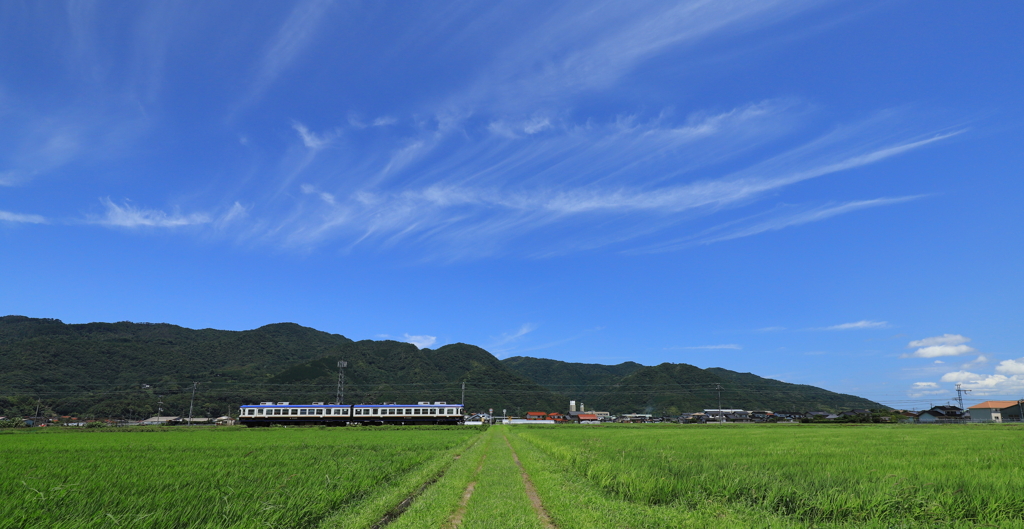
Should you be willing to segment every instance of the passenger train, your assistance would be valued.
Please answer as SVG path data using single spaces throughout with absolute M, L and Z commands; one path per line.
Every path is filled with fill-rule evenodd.
M 420 402 L 416 404 L 399 404 L 395 403 L 346 405 L 319 402 L 297 405 L 286 402 L 262 402 L 258 405 L 240 405 L 239 423 L 249 427 L 280 425 L 318 425 L 335 426 L 358 425 L 433 425 L 456 424 L 463 422 L 463 405 L 443 402 Z

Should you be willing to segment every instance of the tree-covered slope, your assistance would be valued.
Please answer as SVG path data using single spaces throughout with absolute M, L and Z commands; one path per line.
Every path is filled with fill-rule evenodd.
M 837 411 L 855 408 L 885 408 L 881 404 L 851 395 L 840 394 L 812 386 L 792 384 L 719 368 L 702 369 L 688 364 L 665 363 L 657 366 L 643 366 L 631 363 L 608 366 L 596 364 L 576 364 L 544 359 L 515 357 L 503 361 L 507 366 L 553 390 L 560 389 L 567 397 L 585 404 L 588 410 L 600 410 L 615 413 L 640 412 L 671 415 L 718 407 L 719 392 L 715 389 L 721 385 L 721 407 L 752 410 L 803 411 L 821 410 Z M 616 377 L 615 372 L 625 372 L 624 376 Z
M 804 385 L 795 385 L 718 368 L 702 369 L 682 363 L 645 366 L 631 362 L 611 366 L 519 357 L 501 361 L 479 347 L 459 343 L 422 351 L 411 344 L 393 341 L 358 341 L 289 323 L 268 325 L 249 331 L 194 330 L 168 324 L 114 323 L 64 324 L 58 320 L 0 316 L 0 415 L 34 415 L 36 406 L 47 412 L 103 417 L 143 417 L 156 414 L 159 407 L 168 415 L 185 414 L 191 402 L 192 383 L 197 381 L 194 416 L 221 416 L 240 404 L 263 401 L 330 402 L 336 398 L 339 359 L 347 361 L 345 402 L 460 401 L 463 381 L 466 385 L 466 403 L 469 410 L 504 409 L 520 415 L 528 411 L 566 411 L 569 398 L 586 404 L 589 410 L 667 414 L 717 407 L 716 383 L 722 385 L 722 406 L 732 408 L 808 411 L 883 407 L 872 401 Z
M 31 415 L 39 404 L 45 412 L 104 417 L 136 417 L 154 415 L 161 407 L 167 415 L 185 414 L 191 401 L 192 382 L 199 382 L 194 411 L 195 416 L 222 415 L 241 404 L 263 401 L 335 401 L 339 358 L 347 361 L 347 402 L 443 400 L 457 403 L 461 397 L 461 382 L 467 382 L 466 401 L 474 412 L 491 407 L 513 410 L 564 408 L 563 400 L 539 385 L 507 369 L 490 353 L 469 344 L 451 344 L 432 351 L 397 341 L 352 341 L 347 338 L 290 323 L 275 324 L 248 331 L 193 330 L 173 325 L 123 322 L 115 323 L 63 324 L 60 320 L 7 316 L 0 318 L 0 415 Z
M 294 364 L 325 356 L 352 340 L 290 323 L 273 324 L 249 331 L 194 330 L 173 325 L 123 322 L 111 323 L 65 324 L 58 320 L 6 316 L 0 318 L 0 398 L 0 414 L 20 415 L 26 398 L 34 402 L 40 399 L 56 412 L 103 416 L 121 416 L 154 413 L 162 394 L 166 413 L 178 414 L 183 410 L 193 381 L 202 382 L 199 401 L 201 414 L 225 414 L 229 405 L 256 396 L 255 386 Z
M 553 410 L 565 408 L 564 399 L 536 383 L 508 369 L 490 353 L 476 346 L 461 343 L 446 345 L 436 349 L 418 349 L 409 343 L 365 340 L 345 345 L 330 356 L 301 364 L 288 369 L 269 380 L 271 384 L 329 389 L 329 396 L 334 400 L 338 372 L 337 363 L 341 359 L 349 362 L 346 371 L 346 402 L 427 401 L 441 400 L 449 402 L 459 402 L 461 398 L 461 383 L 466 381 L 466 404 L 471 410 L 508 409 L 510 413 L 532 409 Z

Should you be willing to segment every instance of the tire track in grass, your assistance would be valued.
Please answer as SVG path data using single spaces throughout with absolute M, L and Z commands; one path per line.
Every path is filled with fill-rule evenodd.
M 486 454 L 484 454 L 472 477 L 473 481 L 469 482 L 460 502 L 458 509 L 453 513 L 446 527 L 452 529 L 456 529 L 461 525 L 467 509 L 467 505 L 472 495 L 476 485 L 475 479 L 482 469 L 486 458 Z
M 381 520 L 372 526 L 372 529 L 382 529 L 394 521 L 406 511 L 416 498 L 423 494 L 428 488 L 442 478 L 450 467 L 450 464 L 446 464 L 428 480 L 421 485 L 411 494 L 384 515 Z M 461 452 L 468 450 L 474 446 L 479 441 L 480 437 L 477 437 L 468 445 Z M 462 454 L 455 454 L 452 460 L 454 462 L 460 458 Z
M 526 493 L 539 519 L 544 527 L 553 529 L 556 527 L 553 523 L 550 516 L 543 506 L 536 489 L 524 467 L 520 461 L 514 449 L 506 436 L 503 433 L 503 438 L 512 454 L 513 459 L 520 470 L 523 481 L 526 489 Z

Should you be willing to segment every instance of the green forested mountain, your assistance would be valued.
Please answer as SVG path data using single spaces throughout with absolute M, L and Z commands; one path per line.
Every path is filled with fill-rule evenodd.
M 566 397 L 584 403 L 588 410 L 600 410 L 615 413 L 638 412 L 673 415 L 684 412 L 718 407 L 719 392 L 715 388 L 721 384 L 721 405 L 725 408 L 734 408 L 781 411 L 835 411 L 856 408 L 878 409 L 886 406 L 856 396 L 836 393 L 812 386 L 792 384 L 719 368 L 702 369 L 692 365 L 666 363 L 656 366 L 642 366 L 631 362 L 614 366 L 574 363 L 523 357 L 511 357 L 502 362 L 511 369 L 536 380 L 549 389 L 563 393 Z M 564 373 L 565 378 L 548 376 L 544 373 Z
M 721 384 L 724 407 L 803 411 L 883 407 L 877 403 L 808 386 L 796 385 L 716 368 L 706 370 L 685 364 L 665 364 L 650 367 L 631 362 L 611 366 L 519 357 L 501 361 L 479 347 L 459 343 L 422 351 L 411 344 L 393 341 L 358 341 L 289 323 L 268 325 L 249 331 L 194 330 L 173 325 L 123 322 L 66 325 L 58 320 L 0 316 L 0 416 L 33 415 L 37 407 L 46 413 L 81 416 L 138 418 L 156 414 L 160 406 L 167 415 L 187 414 L 194 382 L 198 382 L 194 416 L 220 416 L 239 405 L 263 401 L 328 402 L 336 400 L 338 359 L 347 361 L 345 403 L 413 402 L 421 400 L 459 402 L 464 381 L 467 407 L 473 411 L 507 409 L 509 413 L 522 414 L 528 411 L 566 411 L 569 398 L 585 403 L 588 409 L 601 409 L 615 413 L 644 411 L 659 414 L 717 407 L 716 384 Z
M 60 320 L 6 316 L 0 318 L 0 400 L 0 415 L 23 415 L 39 401 L 56 413 L 92 416 L 135 416 L 155 414 L 161 399 L 166 414 L 178 414 L 187 409 L 193 380 L 200 382 L 195 415 L 224 415 L 229 408 L 261 395 L 266 381 L 275 374 L 297 363 L 326 356 L 352 341 L 347 338 L 288 323 L 269 325 L 250 331 L 193 330 L 173 325 L 123 322 L 64 325 Z
M 462 344 L 419 350 L 411 344 L 392 341 L 356 341 L 290 323 L 268 325 L 251 331 L 194 330 L 172 325 L 123 322 L 67 325 L 57 320 L 9 316 L 0 317 L 0 415 L 33 415 L 38 404 L 47 412 L 102 417 L 138 417 L 156 414 L 159 407 L 172 416 L 188 412 L 193 382 L 199 382 L 194 416 L 224 415 L 232 406 L 263 401 L 326 402 L 336 400 L 338 358 L 346 360 L 346 402 L 366 402 L 440 400 L 459 402 L 462 382 L 467 382 L 466 401 L 471 410 L 501 409 L 559 409 L 562 400 L 544 388 L 504 367 L 495 357 L 478 347 Z
M 415 402 L 423 400 L 461 402 L 461 382 L 466 382 L 466 404 L 471 410 L 508 409 L 509 413 L 534 409 L 556 410 L 565 407 L 564 399 L 535 382 L 508 369 L 490 353 L 476 346 L 461 343 L 446 345 L 435 350 L 418 348 L 414 345 L 402 342 L 365 340 L 348 344 L 335 351 L 331 356 L 294 366 L 274 376 L 268 382 L 290 388 L 327 387 L 332 401 L 335 394 L 339 360 L 347 360 L 346 379 L 346 402 Z

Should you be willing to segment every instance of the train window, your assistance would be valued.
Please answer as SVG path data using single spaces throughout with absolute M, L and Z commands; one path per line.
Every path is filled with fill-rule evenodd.
M 417 408 L 418 409 L 414 409 L 414 414 L 419 415 L 421 411 L 421 410 Z
M 307 415 L 307 410 L 305 409 L 300 409 L 299 411 L 300 415 Z
M 263 413 L 263 409 L 261 408 L 256 410 L 258 415 L 262 415 Z
M 406 415 L 410 415 L 412 414 L 412 410 L 410 409 L 406 409 L 405 412 Z
M 342 415 L 346 415 L 350 414 L 347 412 L 350 410 L 346 409 L 342 409 L 341 412 Z
M 362 415 L 362 410 L 357 408 L 357 409 L 354 410 L 354 415 Z
M 291 409 L 290 414 L 291 415 L 297 415 L 299 410 L 297 409 Z

